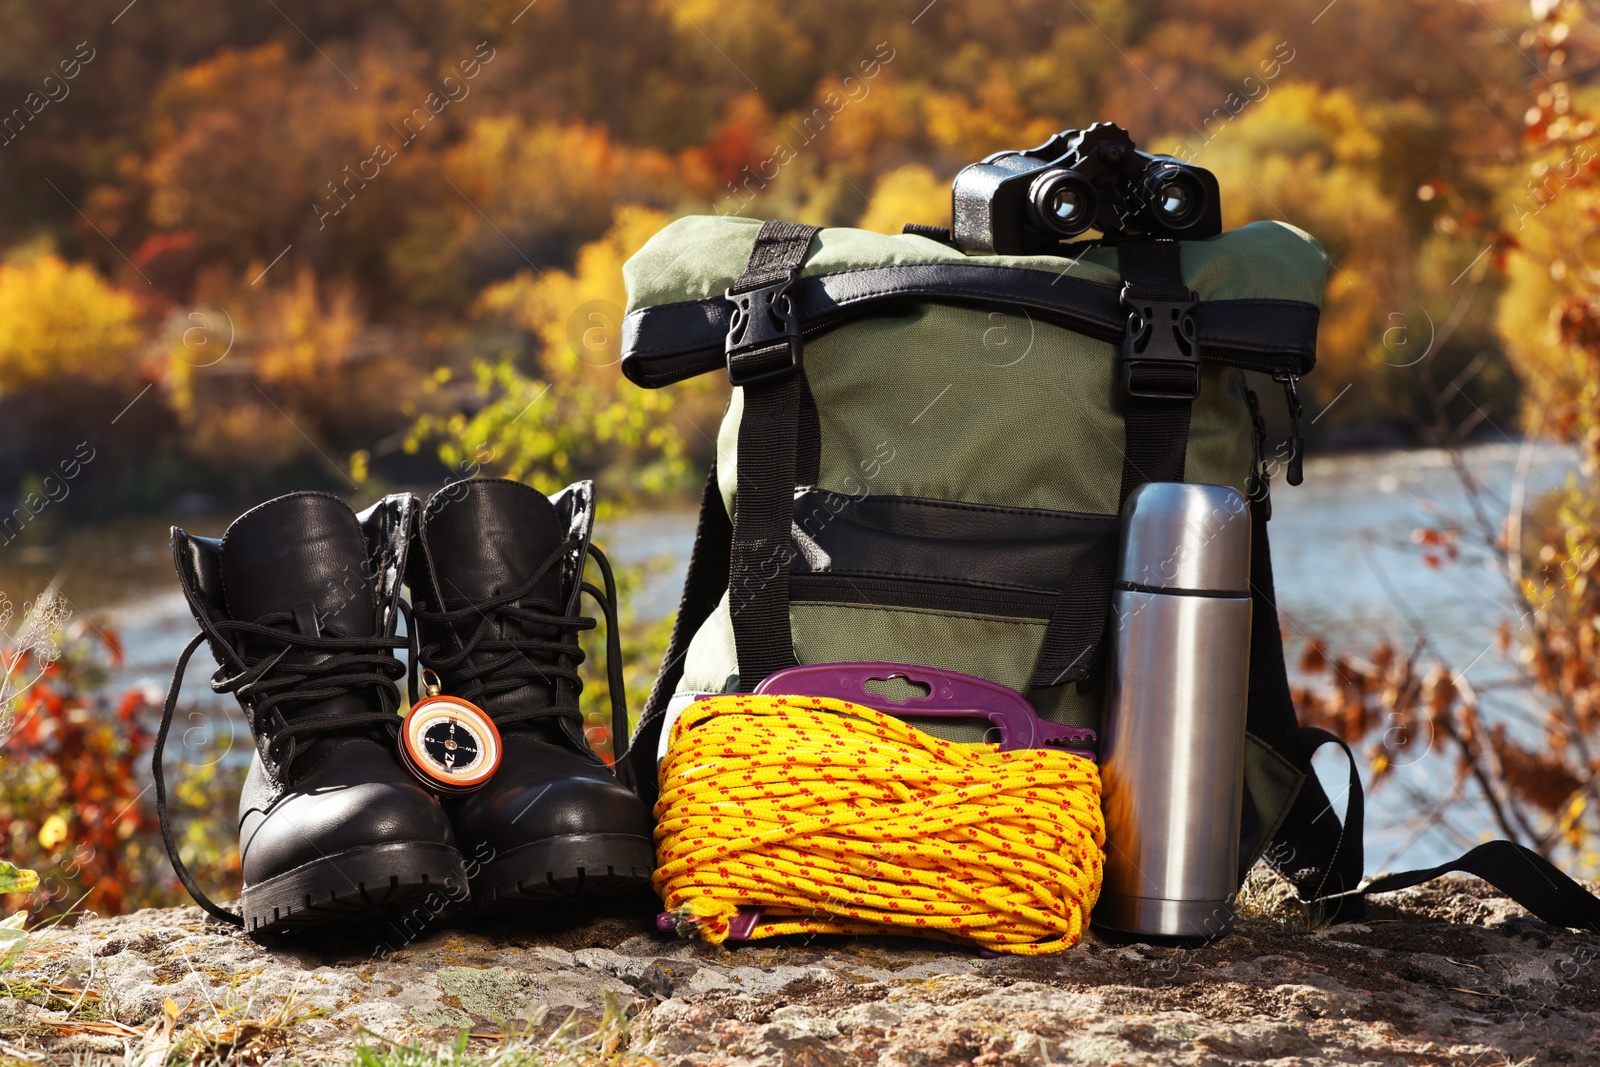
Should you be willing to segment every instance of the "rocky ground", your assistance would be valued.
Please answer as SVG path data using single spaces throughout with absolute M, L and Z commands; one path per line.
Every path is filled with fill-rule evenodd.
M 1473 1065 L 1600 1064 L 1600 938 L 1537 923 L 1476 880 L 1459 879 L 1381 898 L 1364 924 L 1311 931 L 1294 908 L 1263 892 L 1232 936 L 1198 950 L 1115 944 L 1095 938 L 1052 958 L 987 958 L 943 944 L 889 939 L 823 939 L 714 948 L 657 933 L 646 908 L 634 920 L 595 919 L 548 930 L 437 919 L 415 929 L 347 930 L 262 943 L 210 922 L 194 907 L 91 920 L 37 935 L 16 967 L 0 980 L 0 1062 L 260 1062 L 351 1063 L 362 1046 L 368 1063 L 531 1062 L 806 1065 L 1073 1064 Z

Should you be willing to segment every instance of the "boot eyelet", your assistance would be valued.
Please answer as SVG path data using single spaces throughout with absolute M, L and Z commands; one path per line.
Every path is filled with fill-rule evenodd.
M 454 796 L 472 792 L 488 782 L 500 764 L 503 750 L 500 736 L 491 718 L 475 704 L 461 698 L 432 693 L 414 704 L 405 717 L 398 735 L 400 760 L 427 789 L 444 796 Z

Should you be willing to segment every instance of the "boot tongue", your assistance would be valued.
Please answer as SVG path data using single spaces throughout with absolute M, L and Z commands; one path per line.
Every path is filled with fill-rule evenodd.
M 523 587 L 544 567 L 544 572 L 517 604 L 564 615 L 563 563 L 550 561 L 567 540 L 558 510 L 545 496 L 523 484 L 500 480 L 474 479 L 454 484 L 434 495 L 424 512 L 421 527 L 440 603 L 430 606 L 457 609 Z M 562 636 L 556 627 L 525 624 L 491 611 L 451 624 L 442 644 L 446 652 L 470 639 L 488 617 L 490 639 L 536 638 L 554 641 Z M 556 696 L 554 682 L 534 678 L 513 690 L 477 700 L 490 712 L 551 706 Z M 535 650 L 523 654 L 533 664 L 554 664 L 555 654 Z M 482 652 L 468 658 L 474 664 L 486 663 L 502 653 Z M 528 723 L 527 729 L 545 729 L 555 724 Z M 425 632 L 423 641 L 435 641 Z
M 232 523 L 221 544 L 222 585 L 229 617 L 253 622 L 269 614 L 289 613 L 290 618 L 273 624 L 277 629 L 309 636 L 369 637 L 378 634 L 376 597 L 366 538 L 352 510 L 338 498 L 322 494 L 304 493 L 278 498 L 252 510 Z M 375 689 L 368 687 L 312 703 L 285 702 L 277 706 L 287 720 L 309 712 L 360 714 L 378 706 Z M 284 653 L 282 643 L 252 636 L 243 642 L 244 651 L 253 658 L 283 653 L 283 666 L 323 661 L 330 655 L 294 646 Z
M 429 502 L 424 517 L 424 533 L 437 580 L 438 592 L 452 607 L 463 601 L 477 601 L 521 587 L 529 581 L 562 545 L 566 537 L 555 505 L 537 491 L 519 483 L 495 480 L 462 481 L 439 492 Z M 563 609 L 562 568 L 559 563 L 549 566 L 523 602 L 540 601 L 557 613 Z

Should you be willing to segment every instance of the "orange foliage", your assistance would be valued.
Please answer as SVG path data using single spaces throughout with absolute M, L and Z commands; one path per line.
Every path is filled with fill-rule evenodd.
M 144 802 L 148 746 L 152 738 L 145 724 L 159 710 L 141 689 L 131 689 L 115 700 L 85 688 L 84 682 L 105 668 L 122 665 L 122 647 L 112 631 L 91 630 L 99 652 L 82 647 L 53 660 L 30 648 L 0 652 L 0 664 L 9 679 L 38 678 L 13 701 L 10 737 L 6 740 L 7 789 L 0 793 L 0 827 L 6 827 L 5 853 L 12 862 L 41 871 L 44 879 L 29 908 L 50 914 L 85 908 L 114 914 L 123 910 L 132 892 L 143 887 L 147 867 L 130 854 L 128 843 L 153 829 L 153 815 Z M 50 769 L 41 781 L 39 769 Z

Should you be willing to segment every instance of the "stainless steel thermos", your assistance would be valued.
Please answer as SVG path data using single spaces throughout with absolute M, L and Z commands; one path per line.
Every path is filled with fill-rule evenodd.
M 1102 801 L 1106 821 L 1107 857 L 1103 889 L 1092 918 L 1097 925 L 1126 933 L 1190 939 L 1218 936 L 1231 928 L 1238 871 L 1251 613 L 1249 578 L 1251 526 L 1248 502 L 1232 487 L 1179 483 L 1148 483 L 1135 490 L 1124 505 L 1118 579 L 1114 596 L 1113 677 L 1102 737 Z

